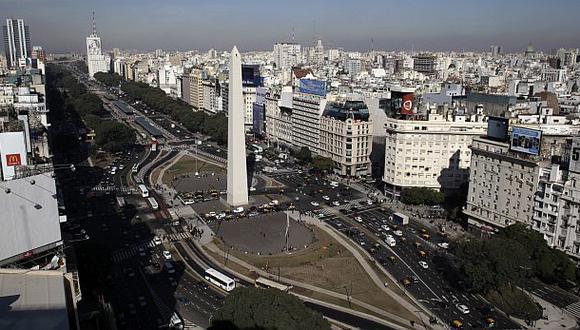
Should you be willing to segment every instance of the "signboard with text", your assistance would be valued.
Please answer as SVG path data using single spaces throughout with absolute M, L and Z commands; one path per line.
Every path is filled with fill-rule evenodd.
M 19 154 L 6 154 L 6 162 L 7 166 L 17 166 L 22 165 L 21 162 L 21 155 Z
M 326 81 L 315 80 L 311 79 L 301 79 L 300 82 L 299 91 L 302 93 L 317 95 L 322 96 L 326 96 L 327 89 L 326 82 Z
M 525 153 L 533 155 L 539 155 L 540 151 L 541 138 L 542 132 L 541 130 L 530 129 L 522 127 L 513 127 L 511 138 L 510 146 L 510 150 Z

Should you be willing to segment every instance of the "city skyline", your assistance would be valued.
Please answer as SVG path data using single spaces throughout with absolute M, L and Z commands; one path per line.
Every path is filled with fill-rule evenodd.
M 419 1 L 408 3 L 369 0 L 359 3 L 320 1 L 309 3 L 302 1 L 264 6 L 258 1 L 247 1 L 242 4 L 229 0 L 216 3 L 205 1 L 190 3 L 180 0 L 162 3 L 154 1 L 136 2 L 131 0 L 115 5 L 115 11 L 110 11 L 112 1 L 78 3 L 70 0 L 45 1 L 41 0 L 27 0 L 16 3 L 0 3 L 0 11 L 8 17 L 24 18 L 33 33 L 32 44 L 42 44 L 50 52 L 82 52 L 84 39 L 92 31 L 91 12 L 96 11 L 98 33 L 103 39 L 104 50 L 114 48 L 148 50 L 159 48 L 168 50 L 211 49 L 227 50 L 236 43 L 241 51 L 270 50 L 273 43 L 294 40 L 309 46 L 319 37 L 328 48 L 341 47 L 345 49 L 366 51 L 372 48 L 379 50 L 460 50 L 488 51 L 490 44 L 502 45 L 506 52 L 522 52 L 529 42 L 538 50 L 549 51 L 562 47 L 577 47 L 580 43 L 580 24 L 573 16 L 580 8 L 580 4 L 561 1 L 546 3 L 535 1 L 468 3 L 452 0 L 434 3 Z M 559 17 L 557 26 L 550 17 Z

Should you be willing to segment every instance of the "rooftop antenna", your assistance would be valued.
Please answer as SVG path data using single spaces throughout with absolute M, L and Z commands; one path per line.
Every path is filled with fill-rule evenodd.
M 370 39 L 371 45 L 371 49 L 370 49 L 372 53 L 374 50 L 374 39 L 372 38 Z
M 95 12 L 93 9 L 92 14 L 92 34 L 96 36 L 97 35 L 96 28 L 95 16 Z
M 291 42 L 294 43 L 295 43 L 295 33 L 294 26 L 292 26 L 291 35 Z

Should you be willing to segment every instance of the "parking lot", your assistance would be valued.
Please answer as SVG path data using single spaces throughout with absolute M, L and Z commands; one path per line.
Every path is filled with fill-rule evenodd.
M 373 256 L 401 285 L 406 290 L 442 320 L 448 324 L 454 320 L 461 320 L 465 327 L 471 328 L 486 327 L 485 319 L 492 317 L 496 322 L 496 328 L 508 329 L 519 328 L 516 324 L 501 314 L 491 311 L 487 304 L 478 297 L 470 293 L 466 293 L 451 285 L 443 276 L 443 265 L 438 262 L 446 253 L 447 245 L 440 243 L 447 243 L 446 239 L 438 233 L 428 231 L 413 224 L 405 225 L 396 224 L 390 217 L 392 212 L 377 208 L 354 213 L 350 216 L 353 221 L 346 221 L 337 217 L 331 217 L 324 219 L 328 224 L 347 235 Z M 392 237 L 396 242 L 394 246 L 389 246 L 384 242 L 387 236 Z M 361 226 L 372 232 L 374 236 L 381 238 L 380 242 L 375 238 L 364 233 Z M 458 305 L 464 305 L 469 309 L 468 313 L 461 312 Z

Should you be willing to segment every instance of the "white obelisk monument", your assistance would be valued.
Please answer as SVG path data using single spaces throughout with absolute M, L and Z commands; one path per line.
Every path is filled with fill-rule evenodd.
M 229 72 L 229 89 L 228 128 L 228 147 L 227 170 L 227 203 L 232 206 L 239 206 L 248 204 L 247 170 L 246 161 L 246 150 L 244 128 L 244 115 L 242 87 L 241 57 L 235 45 L 231 53 Z

